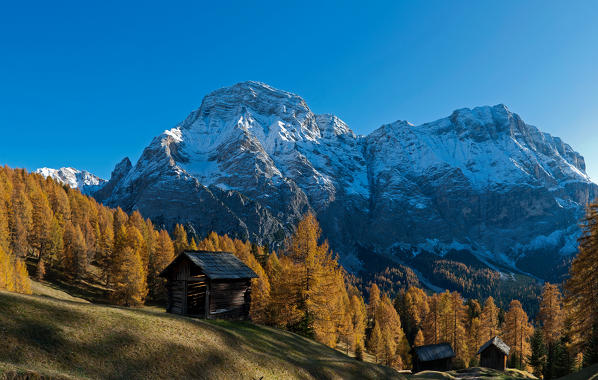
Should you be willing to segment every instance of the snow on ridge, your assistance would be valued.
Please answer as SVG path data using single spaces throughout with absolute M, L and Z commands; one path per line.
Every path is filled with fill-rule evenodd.
M 592 181 L 585 172 L 585 165 L 581 156 L 559 138 L 541 132 L 535 127 L 524 123 L 517 114 L 511 113 L 506 106 L 500 104 L 495 106 L 485 106 L 455 110 L 449 117 L 416 126 L 404 121 L 399 121 L 382 126 L 366 137 L 370 145 L 385 145 L 376 166 L 379 168 L 400 166 L 403 173 L 417 174 L 431 170 L 436 171 L 440 168 L 459 170 L 474 188 L 484 188 L 496 184 L 528 184 L 537 183 L 546 186 L 573 180 L 588 183 Z
M 72 188 L 77 189 L 86 194 L 89 194 L 103 186 L 107 181 L 85 170 L 80 170 L 70 167 L 63 167 L 59 169 L 45 167 L 34 170 L 34 173 L 40 174 L 46 178 L 49 177 Z

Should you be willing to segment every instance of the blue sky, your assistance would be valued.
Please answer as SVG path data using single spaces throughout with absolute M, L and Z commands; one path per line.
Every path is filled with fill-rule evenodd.
M 598 180 L 598 8 L 597 1 L 513 1 L 414 1 L 362 2 L 209 2 L 131 2 L 109 1 L 4 2 L 0 14 L 0 164 L 26 168 L 71 166 L 92 171 L 107 179 L 114 165 L 127 155 L 134 161 L 153 137 L 175 124 L 200 105 L 202 97 L 212 90 L 246 80 L 256 80 L 302 95 L 315 113 L 333 113 L 344 119 L 355 132 L 365 134 L 385 123 L 403 118 L 417 124 L 449 115 L 455 108 L 504 103 L 527 122 L 560 137 L 585 156 L 590 175 Z

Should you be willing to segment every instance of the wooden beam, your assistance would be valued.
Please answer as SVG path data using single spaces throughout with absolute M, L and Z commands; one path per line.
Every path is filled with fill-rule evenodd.
M 205 318 L 208 319 L 209 319 L 210 311 L 210 295 L 211 291 L 210 286 L 210 281 L 208 281 L 206 289 L 205 300 Z

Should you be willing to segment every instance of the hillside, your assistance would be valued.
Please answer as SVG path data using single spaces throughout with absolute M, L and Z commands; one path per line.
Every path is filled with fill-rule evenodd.
M 128 379 L 175 378 L 279 379 L 284 378 L 317 379 L 346 379 L 403 378 L 390 368 L 357 361 L 323 345 L 291 333 L 243 322 L 205 321 L 171 315 L 154 308 L 130 309 L 90 304 L 67 295 L 57 290 L 37 284 L 33 288 L 38 295 L 29 296 L 0 291 L 0 332 L 3 338 L 0 348 L 0 378 L 26 373 L 46 376 L 50 378 Z

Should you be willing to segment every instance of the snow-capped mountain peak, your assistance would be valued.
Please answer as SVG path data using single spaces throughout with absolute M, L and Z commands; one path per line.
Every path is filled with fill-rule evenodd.
M 90 194 L 101 188 L 107 181 L 85 170 L 80 170 L 70 167 L 64 167 L 57 169 L 43 167 L 35 170 L 34 172 L 40 174 L 45 177 L 49 177 L 74 189 L 78 189 L 85 194 Z
M 475 250 L 481 260 L 491 260 L 532 272 L 528 259 L 537 252 L 572 253 L 569 238 L 584 210 L 584 205 L 598 196 L 598 187 L 586 176 L 584 158 L 562 141 L 526 123 L 503 104 L 459 109 L 447 117 L 420 125 L 399 121 L 382 126 L 366 136 L 357 136 L 339 117 L 328 114 L 315 115 L 300 96 L 257 82 L 244 82 L 209 93 L 197 109 L 178 125 L 155 138 L 133 167 L 127 159 L 115 170 L 109 183 L 95 196 L 108 204 L 130 210 L 134 209 L 168 227 L 181 222 L 201 236 L 212 230 L 261 242 L 278 245 L 307 210 L 316 210 L 325 235 L 348 266 L 359 267 L 358 247 L 369 246 L 373 251 L 389 254 L 397 247 L 419 253 L 434 242 L 434 250 L 461 248 Z

